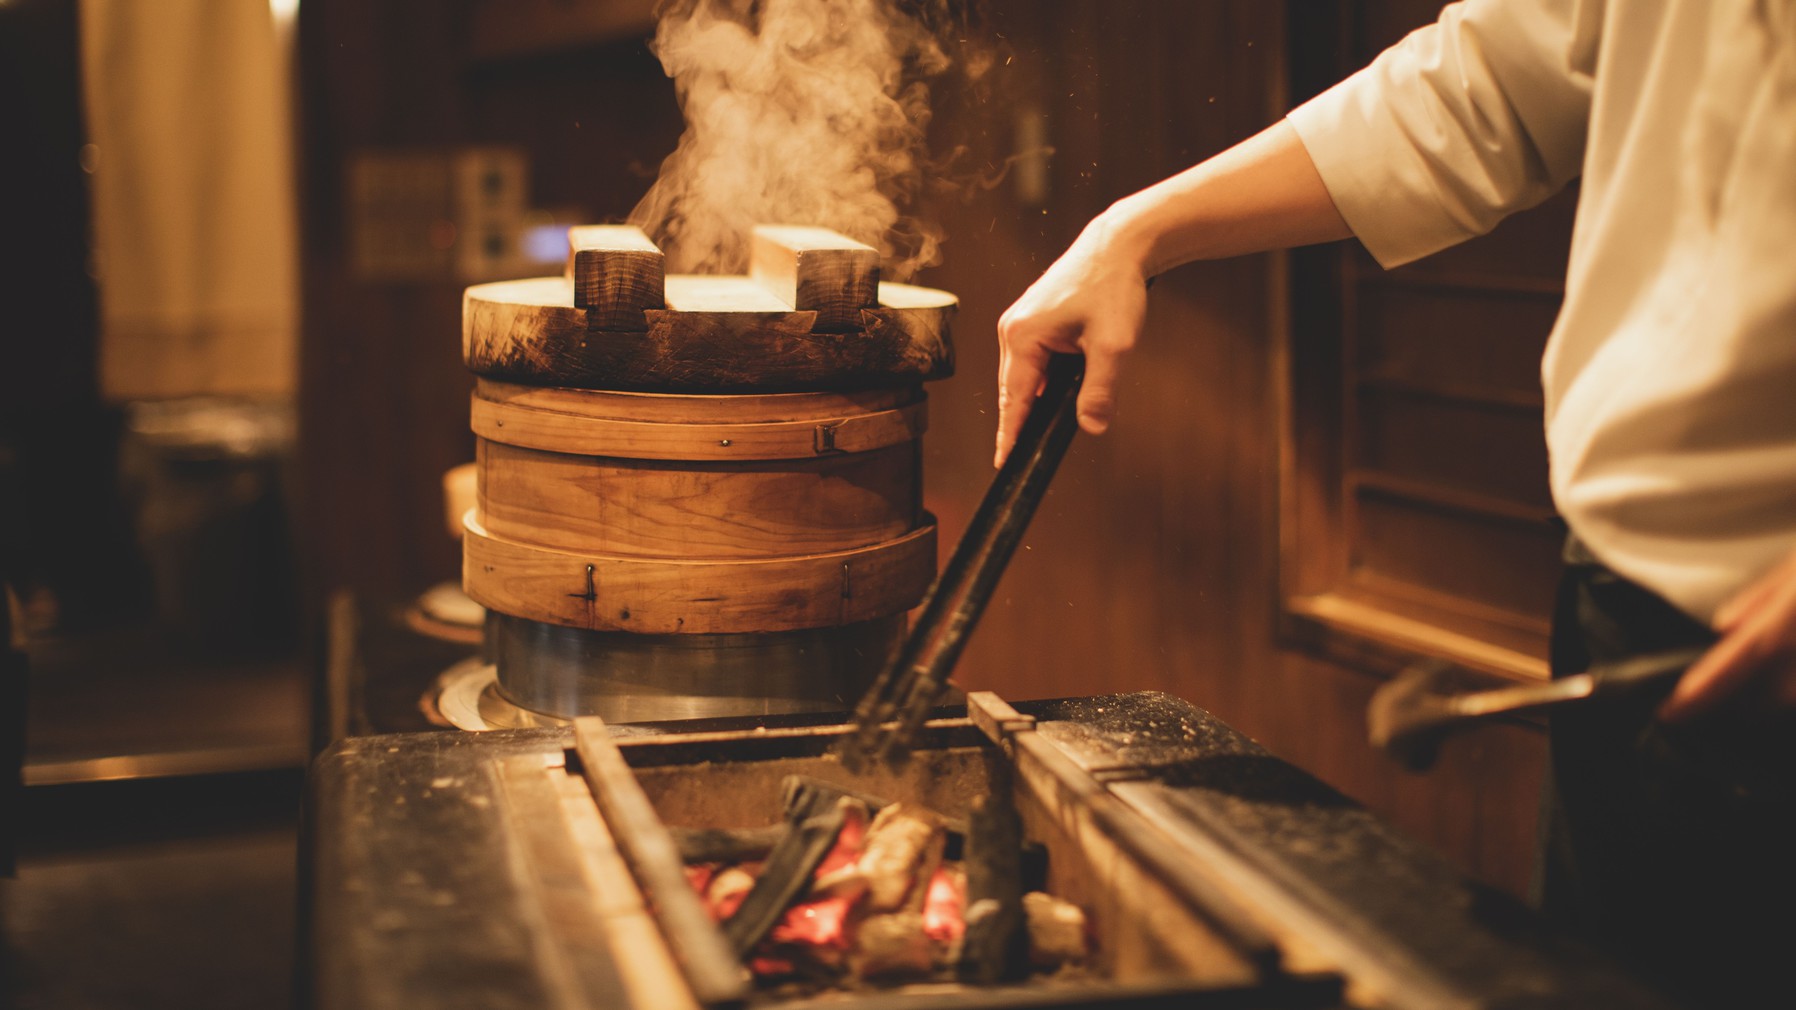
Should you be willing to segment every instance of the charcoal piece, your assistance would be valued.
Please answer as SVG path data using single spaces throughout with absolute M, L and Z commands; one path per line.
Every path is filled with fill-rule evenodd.
M 783 784 L 785 815 L 784 832 L 771 851 L 752 890 L 734 914 L 722 924 L 722 932 L 739 957 L 745 956 L 760 943 L 779 921 L 791 904 L 809 888 L 813 874 L 832 848 L 846 820 L 849 805 L 859 805 L 854 800 L 840 798 L 796 777 L 788 777 Z
M 872 910 L 882 912 L 897 911 L 915 892 L 920 908 L 921 892 L 927 888 L 927 879 L 918 880 L 919 871 L 926 867 L 931 870 L 940 859 L 941 835 L 940 820 L 927 810 L 903 804 L 895 804 L 880 811 L 869 828 L 858 866 L 867 883 L 866 906 Z
M 965 911 L 966 929 L 957 971 L 961 981 L 985 986 L 1020 979 L 1028 974 L 1028 942 L 1023 905 L 1023 841 L 1021 821 L 1014 804 L 1011 769 L 1007 760 L 999 754 L 988 761 L 990 793 L 973 801 L 966 844 L 967 902 Z
M 1026 893 L 1023 899 L 1030 959 L 1035 966 L 1052 969 L 1065 963 L 1083 961 L 1089 952 L 1087 919 L 1082 909 L 1073 904 L 1039 891 Z
M 737 907 L 752 889 L 756 879 L 754 875 L 739 867 L 732 866 L 717 872 L 703 892 L 706 903 L 715 916 L 723 906 L 734 901 L 733 907 Z
M 856 946 L 851 962 L 855 972 L 862 979 L 928 975 L 934 966 L 934 947 L 924 931 L 922 916 L 916 912 L 905 911 L 871 916 L 863 920 L 857 933 Z

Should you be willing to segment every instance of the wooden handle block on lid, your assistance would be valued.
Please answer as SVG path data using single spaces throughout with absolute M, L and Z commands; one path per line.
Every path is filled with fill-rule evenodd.
M 874 248 L 827 229 L 811 227 L 760 225 L 753 229 L 749 276 L 796 311 L 817 311 L 815 331 L 837 332 L 861 329 L 861 310 L 879 306 L 879 253 Z
M 622 225 L 595 225 L 570 228 L 567 274 L 572 281 L 574 307 L 586 310 L 589 328 L 607 331 L 642 332 L 648 329 L 645 310 L 664 308 L 665 267 L 663 253 L 640 229 Z

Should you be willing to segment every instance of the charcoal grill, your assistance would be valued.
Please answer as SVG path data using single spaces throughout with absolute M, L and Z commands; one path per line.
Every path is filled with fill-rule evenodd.
M 737 1005 L 880 1007 L 1170 1006 L 1189 1007 L 1657 1007 L 1653 997 L 1592 956 L 1565 949 L 1523 909 L 1485 893 L 1336 793 L 1273 757 L 1193 706 L 1160 694 L 1136 694 L 1009 706 L 990 694 L 973 694 L 966 708 L 937 710 L 907 767 L 850 777 L 830 751 L 849 727 L 828 713 L 612 727 L 591 720 L 572 727 L 347 739 L 313 767 L 306 968 L 309 1004 L 322 1008 L 470 1006 L 659 1008 Z M 779 819 L 778 783 L 797 773 L 958 814 L 985 788 L 991 761 L 1005 762 L 1029 838 L 1048 847 L 1049 889 L 1086 907 L 1098 933 L 1097 978 L 1065 984 L 877 989 L 783 1003 L 743 985 L 733 965 L 720 962 L 708 921 L 681 910 L 666 869 L 668 827 L 752 827 Z

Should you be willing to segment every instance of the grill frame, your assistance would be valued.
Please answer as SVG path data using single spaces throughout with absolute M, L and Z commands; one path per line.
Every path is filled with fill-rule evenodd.
M 1146 693 L 1018 704 L 1017 722 L 1031 716 L 1038 747 L 1050 748 L 1143 818 L 1180 859 L 1212 875 L 1266 924 L 1279 943 L 1284 971 L 1298 986 L 1334 985 L 1339 1005 L 1404 1008 L 1529 1006 L 1647 1008 L 1666 1006 L 1608 964 L 1557 939 L 1524 909 L 1505 905 L 1344 797 L 1274 757 L 1198 708 L 1164 695 Z M 572 728 L 353 738 L 335 745 L 315 762 L 308 818 L 304 1004 L 323 1008 L 480 1005 L 484 1007 L 676 1006 L 632 996 L 617 980 L 618 959 L 550 930 L 541 880 L 567 868 L 566 850 L 542 841 L 565 833 L 546 819 L 521 811 L 501 771 L 520 767 L 531 782 L 578 785 L 577 803 L 551 789 L 557 816 L 595 804 L 583 781 L 565 770 Z M 610 727 L 626 763 L 649 768 L 724 757 L 716 734 L 758 737 L 760 753 L 817 753 L 816 728 L 841 722 L 840 713 Z M 1181 992 L 1113 989 L 1099 996 L 1074 993 L 978 994 L 992 1006 L 1135 1005 L 1263 1006 L 1287 996 L 1274 985 L 1212 994 L 1213 1004 L 1194 1004 Z M 930 731 L 954 740 L 990 739 L 957 709 L 942 709 Z M 884 997 L 864 997 L 847 1007 L 896 1007 Z M 930 1005 L 963 1005 L 936 995 Z

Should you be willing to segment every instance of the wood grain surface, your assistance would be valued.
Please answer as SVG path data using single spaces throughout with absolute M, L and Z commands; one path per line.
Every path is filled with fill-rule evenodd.
M 853 414 L 877 412 L 908 405 L 924 396 L 920 386 L 858 391 L 719 395 L 654 393 L 576 389 L 518 384 L 483 378 L 476 381 L 475 395 L 493 402 L 586 416 L 672 423 L 755 423 L 802 420 L 822 420 Z
M 463 298 L 463 353 L 466 366 L 479 376 L 524 383 L 596 389 L 712 393 L 866 389 L 912 384 L 951 376 L 954 360 L 949 327 L 958 301 L 948 293 L 904 285 L 880 284 L 880 307 L 861 311 L 862 329 L 839 333 L 813 332 L 817 313 L 790 309 L 749 279 L 671 275 L 665 280 L 666 308 L 645 310 L 646 330 L 637 333 L 598 328 L 586 310 L 574 306 L 573 282 L 565 278 L 538 278 L 469 287 Z
M 933 520 L 898 539 L 850 551 L 745 560 L 694 560 L 648 559 L 592 552 L 566 552 L 494 537 L 470 512 L 464 537 L 464 588 L 473 599 L 493 610 L 532 620 L 599 631 L 625 631 L 651 634 L 769 632 L 840 625 L 889 616 L 914 606 L 934 576 L 935 528 Z
M 648 328 L 644 310 L 664 308 L 665 265 L 662 252 L 640 229 L 623 225 L 587 225 L 569 229 L 569 253 L 565 277 L 571 280 L 573 306 L 587 310 L 588 326 L 607 331 L 642 332 Z
M 748 423 L 672 423 L 585 416 L 491 401 L 476 395 L 471 400 L 471 429 L 482 438 L 545 451 L 637 459 L 678 459 L 703 461 L 796 459 L 873 450 L 917 439 L 927 427 L 926 403 L 920 401 L 889 410 L 822 419 Z
M 905 535 L 916 527 L 920 512 L 920 482 L 914 442 L 874 451 L 803 460 L 711 464 L 629 460 L 536 451 L 481 439 L 477 445 L 483 479 L 478 501 L 483 526 L 495 536 L 565 550 L 698 559 L 761 557 L 828 552 L 863 547 Z
M 877 249 L 828 229 L 796 226 L 764 225 L 754 227 L 751 244 L 750 277 L 792 309 L 817 311 L 816 331 L 841 332 L 861 327 L 860 310 L 878 306 L 879 256 Z

